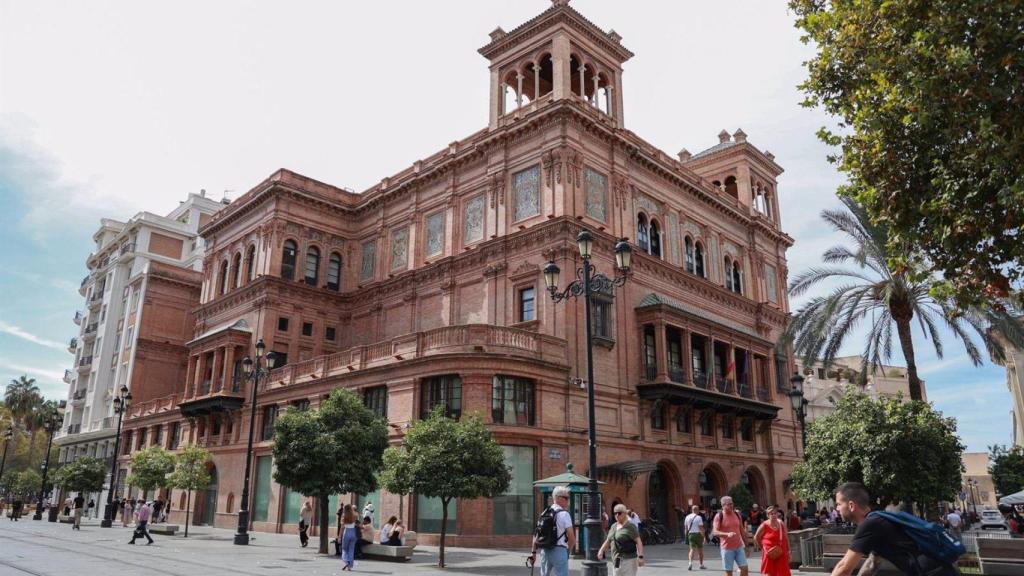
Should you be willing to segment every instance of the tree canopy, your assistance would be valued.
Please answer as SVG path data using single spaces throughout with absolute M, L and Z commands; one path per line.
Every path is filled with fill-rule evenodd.
M 728 494 L 733 500 L 736 509 L 748 513 L 752 508 L 754 501 L 754 497 L 746 486 L 741 483 L 737 483 L 729 489 Z
M 70 463 L 65 464 L 59 468 L 54 477 L 54 484 L 73 492 L 96 492 L 102 490 L 107 471 L 103 462 L 91 457 L 80 457 Z
M 209 472 L 209 464 L 213 458 L 205 448 L 194 445 L 186 445 L 181 448 L 176 456 L 174 469 L 169 478 L 169 483 L 172 487 L 187 490 L 186 519 L 184 536 L 188 537 L 189 517 L 191 509 L 191 496 L 193 491 L 206 489 L 212 479 Z
M 961 309 L 994 297 L 1006 297 L 1024 279 L 1024 229 L 1024 51 L 1020 33 L 1024 25 L 1024 2 L 971 2 L 963 0 L 859 0 L 840 2 L 825 0 L 789 0 L 804 42 L 814 44 L 817 53 L 805 64 L 809 74 L 802 86 L 805 107 L 821 107 L 839 123 L 835 130 L 822 128 L 818 136 L 838 151 L 830 158 L 849 179 L 838 193 L 862 202 L 875 221 L 890 226 L 889 257 L 897 270 L 922 258 L 943 277 L 935 293 L 954 298 Z
M 175 471 L 175 455 L 159 446 L 152 445 L 142 450 L 137 452 L 132 456 L 131 471 L 126 480 L 127 485 L 135 486 L 147 492 L 170 485 L 169 475 Z
M 1024 490 L 1024 448 L 1017 446 L 1010 448 L 998 445 L 989 446 L 990 454 L 990 461 L 989 472 L 992 477 L 996 492 L 1003 496 L 1013 494 Z
M 401 446 L 390 447 L 385 454 L 387 488 L 393 487 L 398 490 L 410 488 L 420 496 L 441 498 L 442 516 L 439 555 L 439 566 L 443 567 L 448 506 L 453 498 L 492 498 L 506 492 L 511 480 L 510 471 L 505 463 L 502 449 L 478 415 L 468 415 L 457 421 L 446 417 L 441 408 L 437 408 L 424 420 L 416 421 L 406 433 Z
M 807 424 L 807 460 L 796 465 L 792 474 L 794 490 L 801 498 L 819 500 L 828 499 L 840 484 L 850 481 L 860 482 L 866 486 L 873 497 L 883 504 L 905 501 L 926 504 L 953 500 L 960 487 L 961 475 L 961 457 L 964 447 L 957 435 L 955 419 L 944 417 L 925 402 L 884 397 L 875 400 L 853 388 L 848 388 L 831 413 Z
M 382 466 L 382 456 L 388 444 L 386 422 L 366 407 L 358 395 L 346 389 L 337 389 L 314 410 L 303 410 L 293 407 L 280 416 L 274 426 L 273 452 L 275 464 L 274 478 L 276 482 L 304 495 L 318 497 L 320 510 L 320 553 L 327 553 L 330 515 L 328 508 L 328 497 L 333 494 L 367 494 L 377 489 L 376 477 Z

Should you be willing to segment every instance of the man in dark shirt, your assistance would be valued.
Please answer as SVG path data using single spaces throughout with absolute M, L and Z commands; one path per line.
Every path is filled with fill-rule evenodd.
M 839 512 L 844 521 L 857 523 L 857 530 L 846 554 L 832 571 L 832 576 L 847 576 L 852 575 L 862 558 L 872 553 L 887 560 L 904 574 L 915 576 L 953 576 L 960 573 L 954 566 L 941 563 L 920 553 L 919 549 L 909 536 L 899 526 L 879 517 L 866 518 L 870 508 L 870 499 L 866 489 L 862 484 L 850 482 L 842 485 L 836 492 L 835 498 Z

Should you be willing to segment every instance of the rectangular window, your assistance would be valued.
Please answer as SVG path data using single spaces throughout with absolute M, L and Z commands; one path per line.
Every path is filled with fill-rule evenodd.
M 364 389 L 363 394 L 364 405 L 378 416 L 387 420 L 387 385 L 380 385 Z
M 181 434 L 181 428 L 180 423 L 176 422 L 172 424 L 172 428 L 169 449 L 173 450 L 178 448 L 180 442 Z
M 777 390 L 783 392 L 788 392 L 789 388 L 788 383 L 786 360 L 776 356 L 775 360 L 776 372 L 776 382 Z
M 652 404 L 651 413 L 651 428 L 655 430 L 665 430 L 666 427 L 665 422 L 665 406 L 660 402 L 657 401 Z
M 265 407 L 263 411 L 261 437 L 261 441 L 271 440 L 273 436 L 274 426 L 278 410 L 277 405 L 271 405 Z
M 416 516 L 417 520 L 416 531 L 422 533 L 440 534 L 443 515 L 443 506 L 440 498 L 430 498 L 420 495 L 417 498 Z M 446 529 L 447 535 L 456 533 L 457 509 L 457 499 L 453 498 L 448 504 L 448 519 Z
M 692 416 L 690 411 L 683 406 L 676 411 L 676 426 L 677 432 L 684 433 L 692 433 L 692 426 L 691 424 Z
M 133 438 L 132 435 L 132 431 L 128 431 L 124 433 L 124 437 L 122 447 L 122 454 L 126 455 L 132 453 L 132 442 Z
M 268 518 L 270 496 L 272 465 L 271 456 L 259 456 L 256 461 L 255 484 L 252 512 L 253 521 L 258 522 L 266 522 Z
M 591 303 L 592 327 L 592 332 L 594 337 L 610 340 L 614 340 L 614 331 L 612 323 L 612 304 L 611 300 L 599 295 L 593 295 Z
M 392 232 L 391 239 L 391 250 L 390 271 L 405 269 L 408 265 L 408 227 L 402 227 Z
M 284 352 L 275 350 L 274 352 L 276 357 L 275 368 L 279 368 L 284 366 L 288 364 L 288 356 L 287 352 Z
M 138 431 L 138 442 L 137 449 L 141 450 L 146 447 L 147 434 L 147 430 L 144 428 L 140 428 Z
M 492 533 L 496 535 L 530 535 L 534 526 L 534 494 L 533 483 L 535 479 L 535 451 L 533 447 L 513 446 L 502 446 L 504 461 L 511 474 L 511 480 L 508 490 L 502 495 L 493 498 Z
M 734 438 L 734 430 L 735 424 L 733 415 L 723 415 L 722 420 L 721 418 L 722 434 L 723 438 L 730 439 Z
M 301 399 L 292 402 L 291 406 L 301 411 L 308 411 L 310 407 L 310 401 L 307 399 Z
M 152 443 L 157 446 L 161 446 L 162 436 L 162 426 L 158 425 L 153 428 L 153 438 Z
M 211 423 L 212 427 L 211 434 L 213 436 L 219 436 L 221 433 L 222 425 L 221 427 L 222 422 L 220 416 L 216 414 L 211 415 Z
M 336 328 L 329 326 L 325 328 L 325 339 L 329 341 L 336 341 Z
M 278 318 L 278 331 L 287 332 L 289 328 L 289 318 L 283 316 Z
M 492 382 L 492 418 L 494 423 L 510 425 L 534 426 L 534 413 L 535 383 L 529 379 L 507 376 L 495 375 Z
M 526 322 L 535 320 L 535 290 L 533 287 L 530 287 L 519 290 L 519 322 Z
M 445 375 L 424 379 L 421 385 L 421 403 L 420 418 L 426 418 L 432 409 L 438 406 L 443 407 L 445 416 L 456 419 L 461 416 L 462 380 L 458 375 Z
M 709 410 L 701 412 L 700 421 L 701 436 L 714 436 L 713 426 L 714 418 L 714 413 Z
M 644 329 L 644 366 L 646 379 L 653 380 L 656 372 L 656 348 L 655 335 L 653 327 L 649 326 Z
M 765 277 L 767 296 L 769 302 L 774 303 L 778 303 L 778 294 L 777 279 L 775 267 L 770 264 L 765 263 L 764 271 Z
M 312 336 L 313 332 L 313 323 L 309 322 L 303 322 L 302 327 L 302 336 Z
M 753 440 L 753 422 L 750 418 L 745 418 L 740 421 L 740 436 L 742 440 L 749 442 Z

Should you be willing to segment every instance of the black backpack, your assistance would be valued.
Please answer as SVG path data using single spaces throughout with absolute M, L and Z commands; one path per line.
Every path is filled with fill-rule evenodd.
M 546 549 L 554 548 L 565 533 L 558 534 L 556 518 L 558 513 L 565 513 L 565 510 L 555 510 L 549 506 L 540 516 L 536 524 L 534 532 L 534 538 L 537 548 Z

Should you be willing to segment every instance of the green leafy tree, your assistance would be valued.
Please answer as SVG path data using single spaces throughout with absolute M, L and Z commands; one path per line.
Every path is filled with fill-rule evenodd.
M 169 485 L 187 491 L 185 528 L 184 535 L 187 539 L 191 507 L 191 496 L 193 491 L 203 490 L 209 485 L 211 478 L 209 471 L 209 465 L 212 460 L 210 453 L 204 448 L 193 445 L 186 445 L 181 448 L 176 457 L 174 469 L 169 478 Z
M 422 496 L 440 498 L 442 505 L 442 516 L 438 565 L 443 568 L 445 564 L 445 540 L 449 504 L 454 499 L 494 498 L 507 490 L 511 480 L 510 472 L 504 461 L 503 451 L 478 415 L 469 415 L 458 421 L 445 417 L 442 408 L 436 408 L 427 419 L 415 422 L 407 432 L 402 445 L 389 447 L 385 454 L 386 469 L 385 476 L 390 484 L 399 488 L 411 487 L 413 491 Z
M 1004 496 L 1016 493 L 1024 490 L 1024 448 L 1017 446 L 1008 449 L 1006 446 L 994 445 L 989 447 L 990 453 L 990 461 L 989 472 L 992 477 L 997 493 Z
M 131 471 L 126 480 L 128 485 L 139 487 L 146 492 L 154 491 L 170 485 L 169 475 L 175 470 L 175 455 L 159 446 L 152 445 L 132 455 Z
M 300 410 L 292 407 L 275 422 L 273 452 L 275 464 L 274 478 L 276 482 L 304 495 L 318 497 L 320 524 L 320 554 L 326 554 L 328 550 L 329 520 L 331 516 L 328 508 L 330 495 L 348 493 L 365 494 L 377 489 L 376 476 L 382 465 L 382 456 L 388 443 L 386 423 L 365 406 L 359 396 L 349 390 L 337 389 L 315 410 Z
M 915 257 L 924 257 L 945 279 L 936 292 L 953 296 L 962 309 L 993 297 L 1005 297 L 1024 274 L 1024 161 L 1024 46 L 1019 37 L 1024 25 L 1024 5 L 1020 2 L 987 2 L 980 4 L 958 0 L 853 1 L 789 0 L 804 42 L 816 45 L 816 55 L 805 63 L 809 76 L 801 86 L 806 95 L 805 107 L 821 107 L 839 122 L 837 131 L 822 129 L 818 137 L 838 150 L 832 159 L 849 181 L 838 192 L 863 203 L 876 221 L 886 223 L 892 231 L 888 241 L 893 268 L 912 267 Z
M 820 358 L 827 369 L 859 324 L 869 321 L 859 378 L 863 384 L 874 366 L 886 363 L 892 355 L 894 327 L 907 368 L 910 397 L 915 400 L 922 400 L 922 384 L 917 369 L 912 329 L 915 318 L 939 357 L 943 357 L 944 349 L 940 326 L 944 326 L 961 342 L 974 365 L 979 367 L 983 362 L 982 351 L 971 338 L 972 332 L 982 341 L 992 357 L 1001 361 L 1005 358 L 1005 348 L 992 328 L 1017 347 L 1024 347 L 1024 328 L 1005 307 L 972 307 L 960 314 L 951 300 L 932 296 L 938 278 L 923 269 L 895 268 L 890 265 L 889 231 L 886 226 L 872 224 L 863 208 L 853 200 L 843 198 L 846 210 L 825 210 L 821 216 L 832 228 L 848 237 L 852 246 L 838 245 L 825 251 L 823 259 L 827 266 L 812 268 L 796 275 L 790 283 L 790 295 L 797 298 L 825 280 L 839 280 L 841 284 L 825 295 L 813 297 L 797 311 L 780 340 L 780 347 L 792 343 L 794 351 L 808 366 Z
M 80 457 L 72 462 L 61 466 L 56 473 L 54 479 L 54 484 L 68 491 L 84 493 L 89 492 L 96 492 L 102 489 L 106 475 L 106 468 L 103 462 L 91 457 Z
M 807 424 L 807 460 L 796 465 L 792 474 L 794 491 L 804 499 L 821 500 L 829 498 L 840 484 L 850 481 L 863 483 L 878 503 L 916 502 L 924 506 L 940 501 L 952 501 L 960 486 L 962 444 L 956 434 L 956 421 L 952 418 L 945 418 L 924 402 L 885 397 L 875 400 L 853 388 L 849 388 L 836 404 L 834 412 Z
M 41 487 L 42 479 L 40 474 L 34 470 L 23 470 L 17 474 L 14 484 L 14 492 L 22 496 L 26 501 L 30 501 L 33 497 L 37 496 Z
M 728 490 L 728 495 L 732 497 L 736 509 L 748 514 L 752 507 L 754 500 L 753 496 L 747 487 L 741 483 L 737 483 Z

